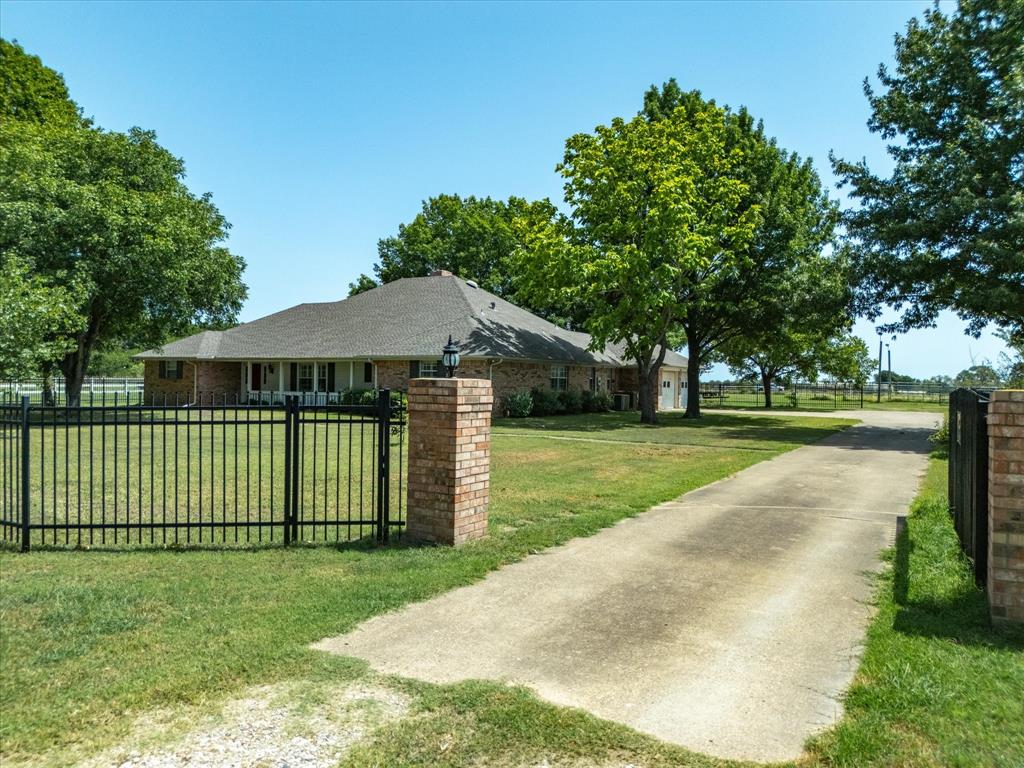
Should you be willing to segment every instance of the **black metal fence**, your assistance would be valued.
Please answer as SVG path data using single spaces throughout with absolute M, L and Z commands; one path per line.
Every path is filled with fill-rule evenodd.
M 949 397 L 949 460 L 948 495 L 955 528 L 963 550 L 973 563 L 975 579 L 980 586 L 986 582 L 988 542 L 988 438 L 986 421 L 990 390 L 957 389 Z
M 32 546 L 77 547 L 174 546 L 350 541 L 371 536 L 382 542 L 405 525 L 405 410 L 383 389 L 373 405 L 302 405 L 294 399 L 283 405 L 252 405 L 212 401 L 198 405 L 106 404 L 73 407 L 34 405 L 26 395 L 18 404 L 0 404 L 0 532 L 4 541 L 26 550 Z
M 709 383 L 701 386 L 700 394 L 701 404 L 709 407 L 736 408 L 765 408 L 770 400 L 771 407 L 810 410 L 859 409 L 876 402 L 912 404 L 921 403 L 943 404 L 948 401 L 950 389 L 923 385 L 883 384 L 880 394 L 875 387 L 868 385 L 801 383 L 773 386 L 768 393 L 763 386 L 751 383 Z
M 770 403 L 772 408 L 816 409 L 831 410 L 863 407 L 865 394 L 862 388 L 841 384 L 828 385 L 822 384 L 801 384 L 775 387 L 768 392 L 761 386 L 750 384 L 721 384 L 702 385 L 700 395 L 702 405 L 713 407 L 764 408 Z

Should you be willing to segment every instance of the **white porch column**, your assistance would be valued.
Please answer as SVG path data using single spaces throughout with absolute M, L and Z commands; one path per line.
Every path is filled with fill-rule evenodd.
M 353 388 L 354 379 L 354 375 L 353 371 L 354 367 L 354 361 L 348 361 L 349 375 L 349 391 Z
M 313 377 L 312 384 L 314 396 L 318 391 L 318 364 L 315 360 L 312 364 L 312 373 Z

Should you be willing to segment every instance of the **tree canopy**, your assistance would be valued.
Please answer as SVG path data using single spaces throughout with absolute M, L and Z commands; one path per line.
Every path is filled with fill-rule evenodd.
M 765 271 L 768 281 L 763 286 L 763 295 L 755 302 L 748 302 L 749 322 L 743 322 L 742 333 L 727 339 L 718 349 L 718 356 L 727 363 L 735 377 L 759 379 L 765 391 L 767 407 L 771 407 L 772 384 L 778 379 L 797 375 L 806 379 L 815 379 L 820 372 L 841 380 L 859 382 L 863 380 L 856 340 L 848 335 L 852 320 L 848 311 L 851 299 L 848 263 L 838 255 L 814 250 L 798 254 L 783 268 Z
M 1002 379 L 998 371 L 992 366 L 988 364 L 976 364 L 960 372 L 955 378 L 956 385 L 962 387 L 998 387 L 1002 385 Z
M 905 34 L 896 36 L 895 69 L 879 66 L 880 93 L 866 79 L 864 89 L 872 110 L 868 128 L 885 140 L 895 168 L 888 177 L 872 172 L 865 161 L 853 162 L 833 158 L 834 168 L 859 206 L 845 214 L 845 225 L 857 249 L 863 297 L 869 308 L 883 302 L 902 310 L 901 321 L 890 327 L 903 329 L 932 325 L 939 311 L 950 308 L 967 321 L 969 332 L 976 335 L 989 323 L 1024 337 L 1024 4 L 1017 0 L 961 0 L 955 13 L 945 14 L 937 5 L 909 23 Z
M 194 324 L 233 322 L 246 293 L 241 277 L 245 262 L 222 246 L 229 226 L 208 195 L 196 196 L 184 185 L 184 163 L 159 145 L 153 132 L 134 128 L 126 133 L 101 130 L 84 121 L 63 119 L 77 108 L 68 97 L 61 78 L 13 44 L 4 44 L 5 75 L 15 83 L 10 91 L 18 97 L 4 100 L 5 118 L 0 126 L 0 250 L 27 265 L 33 284 L 73 286 L 83 324 L 69 340 L 69 351 L 56 361 L 66 378 L 70 401 L 75 401 L 91 355 L 100 343 L 115 346 L 155 345 Z M 66 104 L 59 109 L 52 100 Z
M 689 301 L 679 320 L 689 359 L 688 386 L 691 392 L 699 391 L 701 367 L 715 360 L 748 361 L 755 347 L 767 369 L 803 365 L 814 348 L 850 325 L 848 275 L 842 255 L 829 252 L 838 218 L 837 206 L 828 197 L 810 161 L 780 149 L 744 107 L 736 111 L 723 109 L 725 148 L 738 159 L 729 172 L 744 188 L 737 209 L 758 211 L 754 232 L 731 262 L 715 269 L 713 281 L 702 275 L 698 301 Z M 698 91 L 683 91 L 673 78 L 660 87 L 652 86 L 645 94 L 642 115 L 651 122 L 689 118 L 714 101 L 706 102 Z M 699 416 L 699 397 L 688 398 L 687 416 Z M 817 328 L 801 321 L 800 315 L 813 314 Z M 793 300 L 802 293 L 806 295 L 799 307 Z
M 715 105 L 702 102 L 687 110 L 679 106 L 665 119 L 654 121 L 639 116 L 629 121 L 618 118 L 588 134 L 577 134 L 567 140 L 564 160 L 557 168 L 565 180 L 565 199 L 572 213 L 553 225 L 532 228 L 521 264 L 533 295 L 550 302 L 588 306 L 585 327 L 595 348 L 620 343 L 639 371 L 641 421 L 656 422 L 654 387 L 670 336 L 687 309 L 705 302 L 723 275 L 737 269 L 759 218 L 756 206 L 742 207 L 747 188 L 735 172 L 744 159 L 741 152 L 728 148 L 726 113 Z
M 513 196 L 506 201 L 453 194 L 442 194 L 424 201 L 421 211 L 407 224 L 400 224 L 398 234 L 378 241 L 378 261 L 374 266 L 375 279 L 363 274 L 350 287 L 350 295 L 402 278 L 427 276 L 436 270 L 446 270 L 466 279 L 472 279 L 485 289 L 560 325 L 572 325 L 579 320 L 566 307 L 539 303 L 522 291 L 513 266 L 514 257 L 525 246 L 521 235 L 523 222 L 549 223 L 556 215 L 556 209 L 548 200 L 530 201 Z
M 44 66 L 38 57 L 27 53 L 17 42 L 11 42 L 0 38 L 0 120 L 15 120 L 39 124 L 85 124 L 77 105 L 71 100 L 63 76 Z

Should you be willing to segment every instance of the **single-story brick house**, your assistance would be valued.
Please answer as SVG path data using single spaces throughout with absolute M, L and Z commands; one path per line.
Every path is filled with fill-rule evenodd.
M 146 400 L 188 402 L 217 395 L 245 402 L 280 402 L 288 395 L 299 395 L 307 402 L 330 403 L 346 391 L 383 387 L 404 391 L 410 377 L 444 376 L 439 357 L 449 335 L 459 343 L 462 360 L 456 376 L 491 379 L 495 395 L 495 411 L 501 413 L 504 395 L 537 387 L 600 390 L 631 395 L 635 406 L 638 383 L 635 367 L 617 350 L 589 351 L 590 335 L 568 331 L 443 270 L 429 277 L 401 279 L 337 302 L 303 304 L 223 331 L 205 331 L 135 356 L 145 364 L 144 382 Z M 658 408 L 665 409 L 686 407 L 686 358 L 668 350 L 662 370 Z

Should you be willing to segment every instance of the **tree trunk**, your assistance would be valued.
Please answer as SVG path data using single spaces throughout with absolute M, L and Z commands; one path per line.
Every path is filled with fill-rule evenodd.
M 85 367 L 81 353 L 77 351 L 71 353 L 61 362 L 60 366 L 65 378 L 66 399 L 68 406 L 74 407 L 80 405 L 80 397 L 85 375 Z
M 660 370 L 660 365 L 648 366 L 646 372 L 638 364 L 639 400 L 641 423 L 652 424 L 657 424 L 657 413 L 654 392 L 654 382 L 657 378 Z
M 687 405 L 684 418 L 700 418 L 700 381 L 701 351 L 697 338 L 687 331 L 687 347 L 688 357 L 687 378 L 688 394 Z
M 42 385 L 42 401 L 45 406 L 55 406 L 55 398 L 53 384 L 53 370 L 48 367 L 43 370 L 42 375 L 43 380 Z
M 771 387 L 773 382 L 774 374 L 762 370 L 761 375 L 762 385 L 765 395 L 765 409 L 772 409 L 772 391 Z
M 65 378 L 65 392 L 67 405 L 74 407 L 80 405 L 80 396 L 90 357 L 98 335 L 98 323 L 93 319 L 84 333 L 79 336 L 76 349 L 68 354 L 58 365 Z

